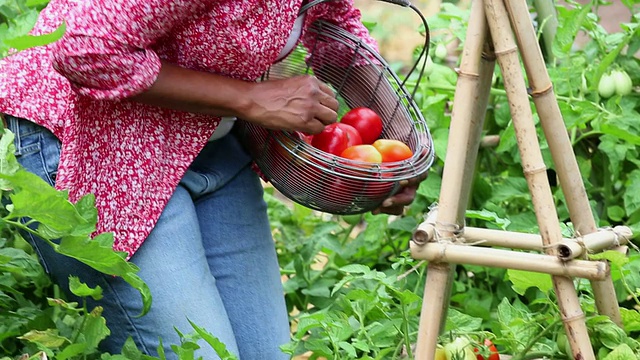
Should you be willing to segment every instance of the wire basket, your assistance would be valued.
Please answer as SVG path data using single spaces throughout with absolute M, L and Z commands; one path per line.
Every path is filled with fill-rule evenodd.
M 383 120 L 383 131 L 380 138 L 401 140 L 411 148 L 413 156 L 406 160 L 391 163 L 373 164 L 342 158 L 322 151 L 305 142 L 299 132 L 269 130 L 249 122 L 240 121 L 239 126 L 244 144 L 263 174 L 276 189 L 289 199 L 309 208 L 327 213 L 344 215 L 364 213 L 376 209 L 382 202 L 400 189 L 400 181 L 421 175 L 428 171 L 434 160 L 433 142 L 425 120 L 402 82 L 381 56 L 357 37 L 337 25 L 322 21 L 315 21 L 306 31 L 313 36 L 312 46 L 305 48 L 299 47 L 283 60 L 273 65 L 262 77 L 262 81 L 280 79 L 306 74 L 310 74 L 333 86 L 340 104 L 338 112 L 339 117 L 352 108 L 364 106 L 374 110 Z

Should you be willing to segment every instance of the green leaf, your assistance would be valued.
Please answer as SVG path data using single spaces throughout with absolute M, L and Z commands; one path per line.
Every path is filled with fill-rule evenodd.
M 603 360 L 622 360 L 637 359 L 636 355 L 630 347 L 626 344 L 620 344 L 613 349 Z
M 0 174 L 13 175 L 20 168 L 14 154 L 15 153 L 14 140 L 14 134 L 7 129 L 3 129 L 5 130 L 0 138 Z M 0 178 L 0 189 L 5 190 L 11 189 L 7 180 Z
M 465 216 L 468 218 L 478 219 L 486 221 L 496 225 L 501 229 L 505 230 L 510 224 L 510 220 L 503 218 L 499 216 L 494 212 L 486 210 L 479 210 L 481 211 L 473 210 L 466 210 Z
M 627 214 L 632 214 L 640 209 L 640 170 L 636 169 L 629 173 L 626 183 L 626 187 L 624 191 L 623 200 L 625 211 L 626 209 Z
M 79 355 L 83 354 L 88 347 L 86 343 L 74 343 L 65 347 L 61 352 L 56 355 L 55 360 L 64 360 L 71 359 Z
M 371 272 L 370 268 L 364 265 L 356 264 L 351 264 L 342 267 L 339 269 L 341 272 L 355 274 L 367 274 Z
M 320 297 L 328 298 L 332 295 L 330 290 L 328 286 L 315 286 L 315 284 L 310 287 L 311 288 L 302 289 L 301 292 L 306 295 Z
M 529 199 L 529 191 L 528 184 L 525 178 L 523 177 L 510 176 L 509 178 L 502 179 L 500 183 L 494 185 L 493 190 L 492 196 L 491 200 L 497 203 L 519 198 L 524 199 Z
M 354 358 L 357 358 L 357 353 L 355 347 L 349 343 L 345 341 L 340 341 L 339 343 L 338 341 L 338 346 L 342 349 L 346 351 L 348 355 Z
M 439 197 L 441 186 L 442 180 L 440 174 L 434 173 L 428 176 L 418 187 L 417 193 L 425 197 L 431 201 L 436 201 Z
M 63 337 L 58 335 L 55 330 L 48 329 L 43 331 L 39 330 L 32 330 L 23 335 L 18 337 L 18 339 L 26 340 L 30 342 L 39 344 L 47 348 L 56 349 L 60 347 L 64 344 L 71 341 Z
M 620 206 L 616 205 L 612 205 L 614 206 L 609 206 L 607 209 L 607 215 L 610 220 L 617 222 L 621 222 L 623 218 L 624 218 L 626 214 L 625 209 Z
M 621 268 L 629 262 L 629 258 L 624 254 L 623 254 L 618 251 L 611 250 L 607 250 L 602 252 L 593 254 L 589 254 L 589 258 L 593 260 L 608 260 L 613 267 Z
M 623 326 L 626 332 L 629 333 L 640 331 L 640 313 L 638 310 L 621 307 L 620 310 L 620 314 L 623 322 Z
M 133 287 L 139 291 L 142 297 L 143 305 L 141 316 L 147 313 L 150 308 L 152 299 L 150 291 L 146 283 L 135 274 L 140 270 L 136 265 L 130 262 L 126 261 L 124 253 L 120 253 L 113 251 L 113 234 L 109 233 L 104 233 L 99 235 L 93 240 L 83 237 L 66 236 L 61 239 L 60 244 L 55 247 L 56 252 L 76 259 L 89 266 L 105 274 L 119 276 Z
M 21 250 L 14 248 L 0 248 L 0 274 L 5 272 L 9 273 L 18 274 L 23 277 L 36 278 L 44 276 L 44 271 L 38 260 Z
M 640 145 L 640 135 L 626 124 L 626 120 L 634 120 L 627 117 L 621 117 L 617 118 L 614 118 L 607 122 L 600 125 L 600 129 L 603 133 L 611 135 L 623 140 L 631 144 L 636 146 Z M 640 122 L 640 114 L 637 116 L 635 116 L 635 120 Z M 623 122 L 622 119 L 626 119 Z
M 28 7 L 36 7 L 48 4 L 49 2 L 49 0 L 26 0 L 24 4 Z
M 238 358 L 234 355 L 230 353 L 227 349 L 226 345 L 219 340 L 219 339 L 208 332 L 194 323 L 190 319 L 189 322 L 195 330 L 215 351 L 219 357 L 223 360 L 237 360 Z
M 12 187 L 15 189 L 15 193 L 10 196 L 13 204 L 13 208 L 10 213 L 10 218 L 15 219 L 26 217 L 35 220 L 60 233 L 72 232 L 75 226 L 84 225 L 88 222 L 78 213 L 75 207 L 68 199 L 66 193 L 57 190 L 51 186 L 38 176 L 21 168 L 12 175 L 0 174 L 0 177 L 10 182 Z
M 531 313 L 529 309 L 521 303 L 516 301 L 512 305 L 507 298 L 504 298 L 498 306 L 497 310 L 498 320 L 500 324 L 500 328 L 505 340 L 514 342 L 518 344 L 526 344 L 540 332 L 540 326 L 535 319 L 531 318 Z M 514 352 L 522 349 L 522 345 L 519 345 L 517 349 L 513 349 Z
M 103 273 L 110 275 L 122 276 L 131 272 L 135 273 L 140 270 L 135 264 L 125 261 L 123 255 L 113 251 L 112 245 L 113 241 L 112 234 L 101 234 L 100 238 L 108 237 L 111 241 L 106 244 L 98 240 L 94 240 L 84 237 L 67 236 L 62 238 L 59 245 L 56 247 L 56 251 L 62 254 L 76 259 Z
M 61 38 L 64 34 L 66 30 L 66 24 L 62 23 L 57 29 L 52 32 L 47 34 L 34 36 L 35 35 L 25 35 L 17 37 L 4 40 L 5 44 L 19 51 L 34 47 L 46 45 L 54 42 Z
M 80 282 L 79 278 L 75 276 L 69 276 L 69 287 L 71 292 L 77 296 L 81 297 L 85 297 L 90 296 L 95 300 L 100 300 L 102 297 L 102 289 L 99 285 L 94 288 L 90 287 L 84 283 Z
M 482 325 L 482 319 L 470 316 L 459 311 L 455 309 L 449 309 L 448 311 L 445 328 L 445 331 L 451 331 L 460 333 L 471 332 L 477 331 L 481 329 Z
M 572 10 L 566 7 L 558 7 L 559 14 L 558 18 L 564 20 L 564 23 L 558 27 L 553 44 L 553 51 L 556 56 L 561 58 L 567 56 L 570 52 L 576 37 L 585 19 L 590 12 L 593 5 L 591 1 L 590 3 L 583 5 L 575 10 Z
M 88 314 L 86 315 L 81 329 L 81 333 L 89 349 L 95 350 L 102 341 L 111 334 L 111 333 L 106 324 L 106 319 L 101 316 L 102 312 L 102 307 L 97 307 Z
M 517 294 L 524 295 L 529 288 L 536 288 L 548 295 L 553 288 L 553 283 L 550 275 L 546 274 L 511 269 L 507 269 L 507 278 L 512 282 L 512 287 Z
M 411 233 L 415 230 L 418 224 L 415 218 L 411 217 L 400 217 L 388 224 L 388 229 L 398 230 L 406 232 Z

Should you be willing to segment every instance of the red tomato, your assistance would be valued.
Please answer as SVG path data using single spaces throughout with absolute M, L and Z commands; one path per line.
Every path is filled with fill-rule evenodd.
M 341 153 L 341 157 L 353 160 L 372 163 L 382 163 L 382 156 L 376 148 L 371 145 L 365 144 L 361 144 L 359 145 L 351 146 L 346 149 Z
M 338 123 L 335 125 L 341 128 L 347 133 L 348 139 L 348 147 L 352 146 L 359 145 L 363 143 L 362 138 L 360 134 L 357 129 L 350 125 L 342 123 Z
M 380 116 L 370 109 L 365 107 L 358 107 L 352 109 L 343 116 L 339 122 L 353 126 L 360 134 L 362 139 L 362 143 L 367 144 L 372 144 L 377 139 L 378 139 L 383 129 L 383 124 Z
M 477 360 L 501 360 L 497 349 L 490 339 L 484 339 L 484 346 L 483 350 L 477 349 L 479 348 L 474 348 L 474 353 L 476 354 Z M 488 357 L 483 356 L 488 354 Z
M 313 136 L 311 145 L 323 151 L 335 155 L 340 155 L 349 145 L 349 138 L 348 134 L 344 129 L 344 128 L 338 125 L 340 123 L 333 123 L 325 127 L 322 132 Z
M 390 139 L 378 139 L 372 145 L 381 153 L 383 162 L 392 162 L 404 160 L 409 158 L 413 155 L 412 151 L 409 146 L 402 142 L 398 140 Z

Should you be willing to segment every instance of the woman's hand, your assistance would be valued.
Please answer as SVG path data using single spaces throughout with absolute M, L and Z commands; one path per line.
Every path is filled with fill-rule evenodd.
M 310 134 L 316 134 L 322 131 L 324 126 L 337 121 L 338 102 L 332 89 L 315 77 L 306 75 L 285 79 L 264 81 L 256 84 L 252 87 L 247 95 L 250 100 L 250 106 L 242 112 L 241 116 L 243 120 L 256 123 L 266 128 L 282 130 L 300 131 Z
M 416 193 L 420 183 L 427 178 L 427 173 L 422 175 L 408 180 L 400 181 L 401 189 L 395 194 L 384 201 L 380 207 L 372 211 L 373 214 L 379 214 L 381 213 L 393 215 L 400 215 L 403 213 L 405 206 L 409 205 L 415 198 Z

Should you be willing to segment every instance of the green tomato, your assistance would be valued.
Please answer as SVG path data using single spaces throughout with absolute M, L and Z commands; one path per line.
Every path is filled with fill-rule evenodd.
M 362 221 L 363 217 L 361 214 L 356 214 L 352 215 L 343 215 L 342 218 L 347 224 L 352 225 L 356 225 L 360 223 Z
M 447 360 L 447 357 L 445 349 L 442 346 L 438 345 L 438 346 L 435 353 L 435 359 L 433 360 Z
M 471 342 L 468 338 L 460 336 L 462 337 L 458 337 L 451 342 L 445 345 L 444 348 L 447 360 L 476 360 L 476 356 L 473 351 L 473 348 Z
M 559 333 L 557 336 L 556 340 L 556 344 L 558 348 L 561 353 L 566 354 L 571 353 L 570 347 L 568 343 L 568 339 L 565 333 Z
M 615 85 L 615 90 L 616 94 L 623 96 L 631 93 L 633 84 L 631 79 L 627 72 L 623 70 L 617 70 L 612 73 L 612 77 L 614 81 Z
M 432 59 L 430 55 L 427 55 L 426 61 L 424 69 L 424 75 L 427 76 L 428 76 L 433 73 L 434 69 L 434 64 Z
M 447 56 L 448 52 L 444 44 L 442 43 L 438 43 L 434 51 L 434 55 L 438 60 L 442 60 Z
M 614 95 L 616 91 L 615 81 L 612 75 L 608 74 L 603 74 L 598 84 L 598 92 L 602 98 L 608 98 Z

